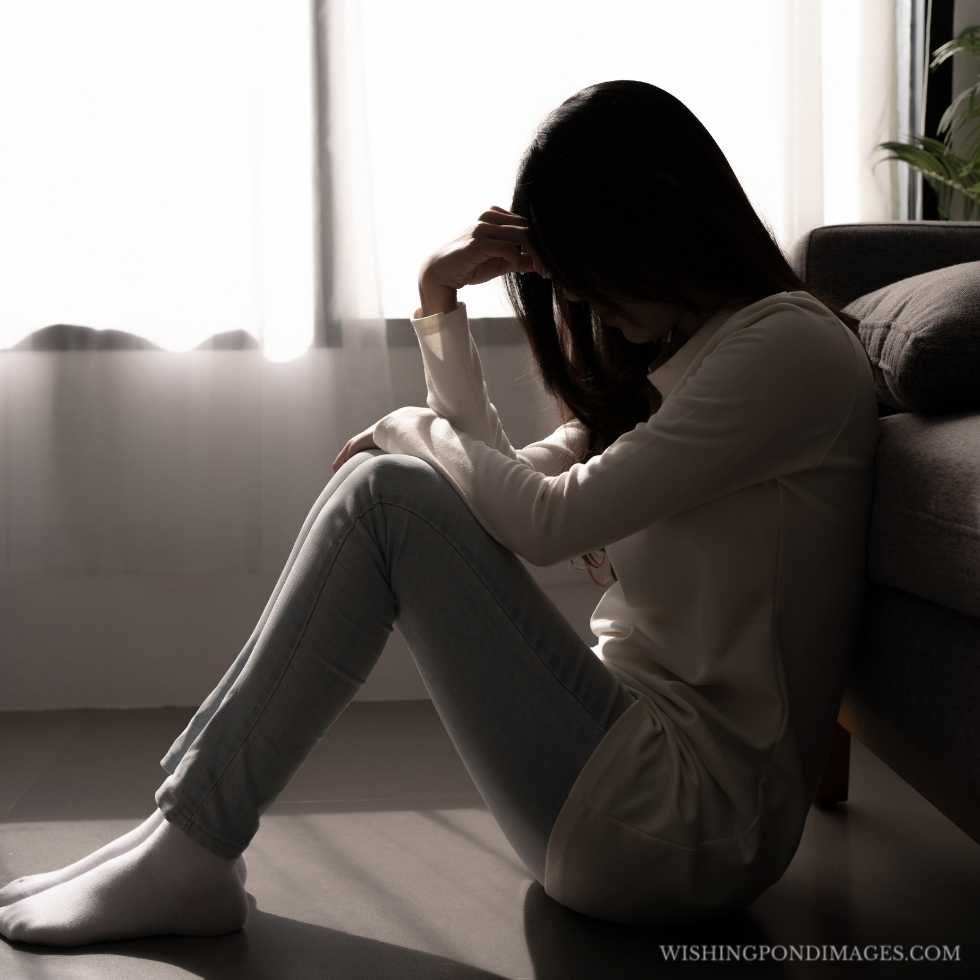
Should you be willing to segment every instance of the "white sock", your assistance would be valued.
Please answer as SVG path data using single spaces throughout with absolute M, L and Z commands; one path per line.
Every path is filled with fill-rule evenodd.
M 52 871 L 16 878 L 0 890 L 0 908 L 70 880 L 131 849 L 146 840 L 165 818 L 158 808 L 138 826 L 70 865 Z M 243 854 L 235 861 L 235 870 L 242 884 L 247 880 L 247 867 Z
M 70 865 L 48 872 L 17 878 L 0 890 L 0 907 L 8 906 L 19 900 L 67 881 L 130 849 L 149 837 L 164 817 L 158 808 L 138 826 Z
M 164 819 L 143 842 L 73 878 L 0 909 L 0 934 L 9 940 L 47 945 L 68 946 L 156 935 L 218 935 L 240 930 L 247 919 L 248 909 L 244 889 L 235 871 L 235 861 L 217 856 Z

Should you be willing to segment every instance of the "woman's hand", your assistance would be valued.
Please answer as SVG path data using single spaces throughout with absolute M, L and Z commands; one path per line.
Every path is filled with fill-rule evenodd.
M 372 425 L 350 439 L 340 451 L 331 465 L 332 470 L 336 472 L 349 458 L 358 452 L 372 448 L 378 448 L 373 440 L 374 423 Z
M 527 242 L 527 219 L 498 207 L 494 206 L 482 214 L 476 224 L 468 227 L 459 237 L 433 252 L 423 265 L 419 275 L 419 294 L 444 289 L 457 290 L 465 286 L 482 283 L 509 272 L 543 272 L 537 258 L 533 256 Z

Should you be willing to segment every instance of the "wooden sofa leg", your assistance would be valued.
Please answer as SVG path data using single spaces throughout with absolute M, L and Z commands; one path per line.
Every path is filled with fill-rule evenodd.
M 836 721 L 827 762 L 814 802 L 818 807 L 829 808 L 848 799 L 848 786 L 851 734 Z

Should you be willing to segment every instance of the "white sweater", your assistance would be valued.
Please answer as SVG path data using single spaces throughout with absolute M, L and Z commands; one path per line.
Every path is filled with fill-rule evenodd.
M 576 419 L 523 449 L 512 448 L 490 399 L 463 303 L 450 313 L 413 317 L 428 389 L 427 407 L 401 407 L 377 421 L 372 434 L 380 449 L 425 458 L 456 486 L 483 527 L 499 542 L 534 565 L 557 563 L 605 546 L 619 580 L 606 590 L 591 616 L 595 655 L 641 697 L 614 723 L 580 773 L 553 827 L 548 846 L 545 892 L 584 914 L 626 922 L 654 921 L 747 904 L 781 876 L 795 852 L 824 764 L 856 637 L 865 589 L 865 556 L 878 418 L 871 368 L 858 338 L 808 292 L 792 290 L 717 314 L 649 377 L 664 397 L 661 408 L 584 464 L 585 429 Z

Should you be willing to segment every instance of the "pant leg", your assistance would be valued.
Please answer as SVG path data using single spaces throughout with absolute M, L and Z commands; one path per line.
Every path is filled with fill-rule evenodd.
M 331 477 L 312 506 L 296 539 L 279 578 L 253 631 L 240 652 L 214 689 L 208 695 L 183 731 L 174 741 L 160 762 L 161 767 L 169 774 L 173 773 L 184 754 L 213 715 L 246 664 L 272 610 L 300 550 L 307 537 L 315 519 L 334 492 L 357 465 L 381 453 L 379 449 L 359 452 L 350 457 Z
M 554 821 L 576 777 L 607 729 L 632 702 L 633 695 L 593 654 L 515 556 L 484 531 L 456 489 L 427 462 L 407 455 L 381 453 L 352 469 L 315 516 L 247 661 L 155 797 L 166 818 L 215 852 L 231 858 L 244 850 L 258 829 L 259 818 L 368 677 L 396 622 L 408 643 L 436 709 L 477 788 L 524 864 L 543 883 L 547 841 Z

